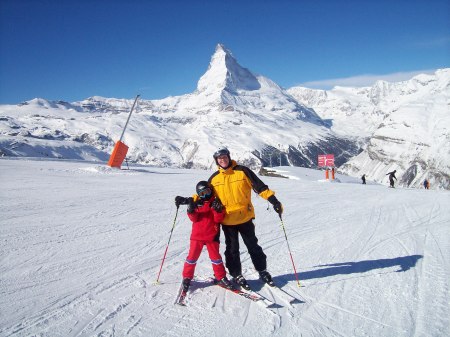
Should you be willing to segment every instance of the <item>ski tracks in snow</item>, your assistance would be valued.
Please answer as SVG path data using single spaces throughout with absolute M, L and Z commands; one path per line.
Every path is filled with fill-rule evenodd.
M 280 326 L 280 315 L 274 312 L 271 312 L 254 302 L 205 281 L 196 279 L 192 282 L 187 299 L 187 306 L 181 307 L 177 305 L 165 306 L 159 314 L 162 326 L 156 329 L 158 336 L 204 336 L 206 331 L 211 331 L 218 327 L 228 335 L 242 335 L 242 329 L 251 329 L 256 323 L 254 322 L 262 320 L 267 323 L 252 334 L 255 336 L 266 336 L 275 332 Z M 206 313 L 213 313 L 212 317 L 208 314 L 208 320 L 204 319 Z M 169 285 L 162 284 L 162 288 L 167 288 Z M 169 288 L 175 288 L 171 284 Z
M 434 207 L 430 210 L 428 220 L 423 223 L 426 228 L 423 243 L 424 258 L 421 264 L 419 279 L 417 283 L 416 296 L 417 307 L 415 313 L 415 323 L 413 336 L 420 336 L 424 335 L 437 336 L 444 336 L 449 330 L 449 318 L 448 303 L 450 303 L 450 288 L 449 284 L 450 276 L 450 265 L 447 257 L 450 256 L 450 244 L 443 239 L 448 235 L 448 220 L 438 218 L 440 205 L 437 202 Z M 432 283 L 436 285 L 432 289 L 426 285 Z M 432 320 L 426 318 L 433 317 Z
M 153 285 L 167 241 L 174 216 L 173 197 L 177 194 L 189 195 L 193 182 L 206 178 L 204 171 L 170 171 L 170 181 L 164 169 L 154 169 L 159 174 L 139 173 L 129 175 L 125 172 L 114 176 L 65 170 L 52 174 L 42 162 L 2 161 L 9 179 L 3 182 L 9 192 L 8 198 L 2 199 L 3 215 L 0 228 L 2 242 L 0 335 L 16 337 L 29 336 L 203 336 L 207 335 L 226 336 L 442 336 L 450 334 L 448 314 L 450 299 L 449 295 L 450 265 L 448 192 L 409 190 L 351 184 L 323 184 L 266 178 L 285 207 L 283 218 L 302 288 L 297 288 L 286 242 L 278 217 L 266 202 L 255 201 L 257 237 L 268 258 L 268 269 L 282 288 L 306 302 L 291 305 L 274 291 L 258 285 L 251 262 L 244 245 L 241 246 L 243 272 L 263 295 L 284 306 L 272 311 L 217 286 L 194 284 L 186 307 L 173 305 L 189 243 L 190 222 L 180 211 L 161 277 L 161 285 Z M 211 275 L 211 264 L 204 251 L 195 270 L 198 275 Z M 50 166 L 70 167 L 83 165 L 57 162 Z M 222 237 L 221 252 L 225 248 Z
M 436 336 L 448 330 L 448 318 L 445 311 L 448 307 L 449 299 L 448 285 L 449 275 L 442 268 L 445 262 L 444 256 L 450 256 L 448 248 L 435 259 L 434 269 L 427 272 L 429 276 L 438 278 L 440 289 L 438 297 L 430 293 L 421 295 L 422 289 L 415 290 L 413 286 L 423 279 L 424 271 L 418 276 L 419 268 L 414 268 L 424 255 L 422 270 L 427 264 L 427 249 L 434 240 L 436 247 L 430 247 L 431 252 L 443 250 L 435 236 L 428 229 L 432 223 L 439 222 L 437 218 L 439 203 L 430 210 L 421 209 L 415 205 L 403 204 L 400 208 L 392 204 L 399 202 L 382 196 L 369 201 L 367 217 L 361 219 L 361 226 L 352 228 L 357 231 L 349 232 L 345 230 L 345 217 L 352 217 L 352 210 L 346 214 L 346 208 L 342 208 L 340 216 L 344 222 L 335 224 L 341 231 L 333 231 L 334 238 L 341 241 L 341 245 L 332 245 L 332 247 L 341 247 L 340 251 L 320 252 L 321 260 L 335 261 L 339 263 L 324 264 L 314 272 L 299 273 L 312 278 L 301 282 L 308 287 L 303 292 L 308 300 L 297 317 L 298 325 L 312 323 L 317 335 L 358 335 L 365 331 L 372 331 L 373 335 L 386 335 L 409 336 L 411 327 L 418 323 L 416 336 L 423 335 L 425 331 L 436 329 Z M 415 291 L 419 293 L 417 317 L 410 317 L 415 311 L 409 307 L 415 303 Z M 434 309 L 438 318 L 438 323 L 420 318 L 432 315 Z M 404 272 L 413 277 L 405 284 L 404 278 L 399 278 L 398 272 Z M 344 329 L 332 328 L 339 325 L 338 321 L 351 321 Z M 420 298 L 428 299 L 436 297 L 431 306 Z M 384 298 L 378 295 L 385 293 L 392 297 Z M 426 231 L 427 243 L 421 242 Z M 370 281 L 366 284 L 365 280 L 378 279 L 379 282 Z M 333 208 L 333 202 L 328 202 L 327 207 Z M 398 309 L 398 302 L 407 304 L 402 306 Z M 326 232 L 334 230 L 330 226 Z M 337 202 L 335 207 L 342 207 Z M 386 292 L 386 287 L 393 289 Z M 324 254 L 331 253 L 327 258 Z M 303 235 L 309 235 L 304 230 Z M 428 292 L 430 287 L 424 287 Z
M 50 304 L 40 313 L 25 320 L 19 325 L 7 330 L 7 335 L 28 335 L 38 331 L 50 336 L 56 335 L 77 336 L 107 335 L 112 336 L 119 331 L 121 336 L 124 332 L 129 333 L 139 326 L 141 318 L 138 314 L 145 301 L 145 294 L 140 286 L 137 278 L 131 276 L 116 280 L 109 284 L 101 284 L 94 286 L 88 291 L 74 298 L 61 298 Z

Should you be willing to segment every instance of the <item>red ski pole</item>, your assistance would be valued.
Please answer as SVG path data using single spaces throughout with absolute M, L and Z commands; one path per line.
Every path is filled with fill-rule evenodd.
M 177 217 L 178 213 L 179 206 L 177 206 L 175 217 L 173 221 L 172 229 L 171 229 L 169 238 L 164 254 L 159 271 L 155 284 L 159 284 L 159 279 L 162 269 L 166 256 L 171 239 L 173 231 L 174 230 Z
M 291 260 L 293 266 L 294 272 L 297 282 L 297 286 L 300 287 L 301 287 L 300 282 L 298 278 L 298 277 L 295 265 L 291 251 L 288 240 L 282 217 L 280 213 L 279 215 L 281 223 L 281 226 L 284 232 L 285 237 Z

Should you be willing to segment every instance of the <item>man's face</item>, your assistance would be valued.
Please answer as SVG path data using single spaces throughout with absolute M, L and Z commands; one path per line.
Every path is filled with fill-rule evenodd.
M 217 158 L 217 160 L 218 164 L 223 168 L 224 168 L 228 167 L 229 163 L 229 159 L 227 155 L 222 155 Z

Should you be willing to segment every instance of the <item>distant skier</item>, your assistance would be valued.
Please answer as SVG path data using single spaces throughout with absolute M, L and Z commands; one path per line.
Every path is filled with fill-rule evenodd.
M 396 175 L 395 177 L 396 170 L 393 171 L 388 173 L 385 175 L 389 175 L 390 187 L 393 188 L 394 188 L 394 179 L 397 180 Z
M 362 177 L 361 176 L 362 182 L 362 184 L 366 184 L 366 176 L 364 173 Z
M 429 181 L 426 179 L 425 178 L 423 185 L 424 183 L 424 187 L 425 189 L 429 189 Z
M 219 250 L 220 222 L 222 222 L 225 216 L 224 208 L 221 202 L 218 198 L 214 197 L 212 189 L 209 183 L 205 181 L 200 181 L 196 186 L 196 202 L 192 197 L 188 198 L 180 196 L 175 196 L 175 203 L 177 207 L 182 204 L 188 204 L 187 215 L 192 222 L 192 230 L 190 238 L 190 247 L 188 255 L 185 261 L 182 274 L 183 278 L 183 287 L 186 292 L 194 275 L 196 264 L 204 246 L 206 246 L 212 265 L 215 277 L 224 286 L 228 288 L 233 288 L 232 284 L 226 276 L 226 271 Z

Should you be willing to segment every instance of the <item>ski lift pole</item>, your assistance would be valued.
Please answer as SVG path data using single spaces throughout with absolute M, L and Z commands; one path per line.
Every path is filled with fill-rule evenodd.
M 284 223 L 281 214 L 279 214 L 280 219 L 281 223 L 281 226 L 283 230 L 287 244 L 287 245 L 289 252 L 291 260 L 293 266 L 294 272 L 297 282 L 297 286 L 300 287 L 301 287 L 301 285 L 298 276 L 293 258 L 289 244 L 286 232 L 284 225 Z
M 135 107 L 140 96 L 139 94 L 138 94 L 135 99 L 129 114 L 125 125 L 122 132 L 121 136 L 119 140 L 121 142 L 123 138 L 124 134 L 128 124 L 131 117 L 131 115 Z
M 159 284 L 159 279 L 162 269 L 166 256 L 171 239 L 173 231 L 174 231 L 176 221 L 178 213 L 179 207 L 179 205 L 176 210 L 176 213 L 173 222 L 172 229 L 171 229 L 169 238 L 164 254 L 159 271 L 156 281 L 155 280 L 154 284 Z
M 137 103 L 138 99 L 141 95 L 137 95 L 135 99 L 127 119 L 126 123 L 124 127 L 119 141 L 117 141 L 112 152 L 108 162 L 108 166 L 113 167 L 119 168 L 120 169 L 124 159 L 126 158 L 126 155 L 128 151 L 128 146 L 122 142 L 123 137 L 128 124 L 132 113 Z

